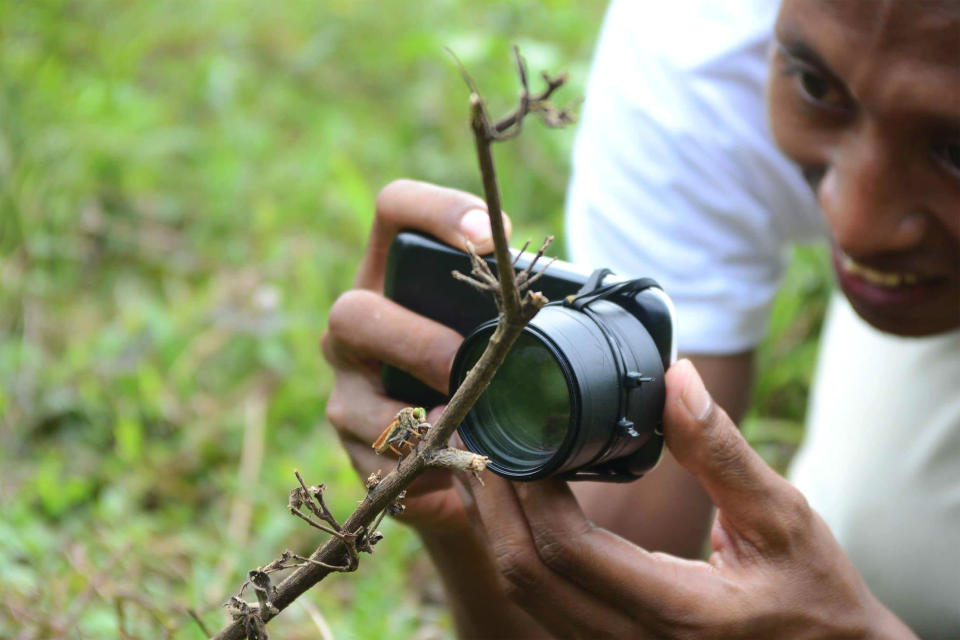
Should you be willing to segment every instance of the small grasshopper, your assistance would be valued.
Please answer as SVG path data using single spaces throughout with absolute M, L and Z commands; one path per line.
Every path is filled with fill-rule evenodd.
M 426 420 L 426 411 L 422 408 L 413 408 L 407 407 L 398 412 L 393 420 L 373 443 L 372 447 L 378 455 L 382 455 L 389 450 L 400 456 L 409 454 L 419 441 L 422 436 L 426 434 L 430 427 Z

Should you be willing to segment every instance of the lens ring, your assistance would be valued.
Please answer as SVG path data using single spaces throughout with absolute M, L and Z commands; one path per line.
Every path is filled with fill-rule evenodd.
M 517 479 L 535 479 L 549 475 L 562 464 L 575 439 L 576 426 L 579 421 L 578 387 L 571 366 L 556 343 L 535 325 L 528 325 L 522 332 L 493 380 L 460 427 L 460 435 L 468 449 L 490 457 L 490 469 L 501 475 Z M 452 386 L 458 386 L 482 353 L 496 325 L 494 320 L 479 327 L 467 337 L 454 362 L 451 379 Z M 541 375 L 530 375 L 539 369 Z
M 555 475 L 568 478 L 627 480 L 641 476 L 656 464 L 664 439 L 653 431 L 661 423 L 664 400 L 663 377 L 663 353 L 637 314 L 612 300 L 594 300 L 588 310 L 574 308 L 559 301 L 546 305 L 522 332 L 538 342 L 541 351 L 549 352 L 553 363 L 550 367 L 559 372 L 566 385 L 570 419 L 566 435 L 559 447 L 553 450 L 557 440 L 552 440 L 549 447 L 538 446 L 534 452 L 522 450 L 522 442 L 490 439 L 483 425 L 497 420 L 477 419 L 477 410 L 472 411 L 459 427 L 461 437 L 468 450 L 490 457 L 488 467 L 495 473 L 513 480 L 527 481 Z M 484 349 L 497 323 L 490 320 L 469 335 L 458 352 L 451 370 L 451 388 L 457 388 Z M 648 376 L 638 385 L 629 385 L 626 373 L 635 371 Z M 543 429 L 535 432 L 543 445 Z

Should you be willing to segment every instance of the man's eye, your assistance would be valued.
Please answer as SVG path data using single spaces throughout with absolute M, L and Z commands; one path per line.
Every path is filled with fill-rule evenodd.
M 955 173 L 960 174 L 960 140 L 937 145 L 935 148 L 936 153 L 944 164 Z
M 835 87 L 832 81 L 820 74 L 808 69 L 797 69 L 795 75 L 799 90 L 809 99 L 815 102 L 834 107 L 841 106 L 845 103 L 845 97 L 841 91 Z
M 803 71 L 799 73 L 799 81 L 802 88 L 809 96 L 819 101 L 824 99 L 828 94 L 830 89 L 829 82 L 824 78 L 809 72 Z
M 848 105 L 849 101 L 845 92 L 832 77 L 806 62 L 786 53 L 781 53 L 783 62 L 783 73 L 787 76 L 792 77 L 795 89 L 800 96 L 809 103 L 819 107 L 825 107 L 831 109 L 843 109 Z

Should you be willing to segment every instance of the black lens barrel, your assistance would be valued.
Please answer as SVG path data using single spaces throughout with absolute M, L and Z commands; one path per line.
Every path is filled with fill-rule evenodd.
M 473 410 L 460 427 L 460 436 L 469 450 L 490 457 L 490 469 L 502 476 L 518 480 L 533 480 L 555 475 L 576 478 L 623 481 L 640 477 L 657 463 L 662 449 L 661 419 L 665 393 L 663 381 L 664 369 L 662 355 L 644 325 L 622 306 L 600 298 L 581 308 L 574 308 L 557 302 L 544 307 L 524 329 L 524 333 L 540 342 L 552 354 L 563 374 L 569 396 L 569 423 L 563 441 L 553 454 L 529 462 L 511 455 L 495 444 L 503 441 L 499 432 L 509 420 L 499 420 L 489 411 L 484 412 L 482 421 Z M 495 326 L 493 321 L 481 325 L 467 337 L 454 362 L 451 375 L 451 388 L 456 388 L 479 357 Z M 496 393 L 511 393 L 498 387 Z M 538 375 L 538 371 L 530 370 L 530 376 Z M 517 397 L 516 402 L 531 401 Z

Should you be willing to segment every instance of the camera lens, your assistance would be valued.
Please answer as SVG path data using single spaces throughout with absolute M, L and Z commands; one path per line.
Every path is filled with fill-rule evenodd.
M 516 480 L 533 480 L 549 476 L 617 481 L 636 479 L 655 465 L 662 449 L 661 423 L 665 391 L 663 383 L 665 359 L 637 314 L 609 300 L 593 300 L 585 310 L 554 302 L 545 306 L 523 330 L 492 381 L 458 429 L 468 450 L 490 457 L 489 468 L 497 474 Z M 451 374 L 451 388 L 457 388 L 472 367 L 476 364 L 496 327 L 495 320 L 483 324 L 467 336 L 454 361 Z
M 476 421 L 490 427 L 477 432 L 478 444 L 485 450 L 496 450 L 506 463 L 518 467 L 536 466 L 549 460 L 562 445 L 570 425 L 570 390 L 560 363 L 548 347 L 531 333 L 522 333 L 519 337 L 489 386 L 473 408 L 473 414 Z M 468 370 L 479 358 L 489 338 L 489 333 L 486 338 L 472 341 L 464 357 L 464 364 Z

